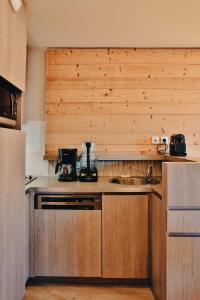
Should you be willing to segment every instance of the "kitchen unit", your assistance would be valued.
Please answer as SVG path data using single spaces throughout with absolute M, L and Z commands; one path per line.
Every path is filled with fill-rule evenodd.
M 26 281 L 59 278 L 98 282 L 127 282 L 132 285 L 139 282 L 147 284 L 152 290 L 156 300 L 196 300 L 200 298 L 199 279 L 199 252 L 200 246 L 199 201 L 199 160 L 156 155 L 156 146 L 151 143 L 154 134 L 163 140 L 163 135 L 170 136 L 177 129 L 184 133 L 188 142 L 187 152 L 193 152 L 199 155 L 199 120 L 200 100 L 199 78 L 200 74 L 199 49 L 133 48 L 133 44 L 124 42 L 132 48 L 124 48 L 119 39 L 114 45 L 121 45 L 122 48 L 102 48 L 106 41 L 97 42 L 99 48 L 83 48 L 80 41 L 68 41 L 60 48 L 52 48 L 60 43 L 42 44 L 45 39 L 32 36 L 32 22 L 29 23 L 29 46 L 46 48 L 46 65 L 30 56 L 39 49 L 29 49 L 28 70 L 28 89 L 25 121 L 28 129 L 28 148 L 35 170 L 39 171 L 43 157 L 51 162 L 46 164 L 46 175 L 50 173 L 59 148 L 80 148 L 83 140 L 94 140 L 100 153 L 98 159 L 98 177 L 96 168 L 91 168 L 89 163 L 80 170 L 84 181 L 99 181 L 94 183 L 60 182 L 53 176 L 40 177 L 26 186 L 26 194 L 24 198 L 25 152 L 25 136 L 22 130 L 22 112 L 25 87 L 27 39 L 27 9 L 45 1 L 25 1 L 17 14 L 10 8 L 11 1 L 0 0 L 0 87 L 3 82 L 10 85 L 11 89 L 8 94 L 11 119 L 16 117 L 15 121 L 8 122 L 8 118 L 0 117 L 0 162 L 2 171 L 0 177 L 0 300 L 22 300 Z M 162 185 L 146 184 L 146 178 L 139 178 L 142 184 L 127 185 L 128 179 L 124 178 L 115 185 L 105 175 L 108 169 L 114 179 L 122 174 L 143 173 L 148 160 L 159 170 L 162 162 Z M 61 172 L 66 180 L 76 179 L 76 162 L 68 162 Z M 40 26 L 39 19 L 43 11 L 47 12 L 53 1 L 48 1 L 47 6 L 34 15 L 39 31 L 43 32 L 45 25 Z M 62 14 L 58 13 L 60 22 L 54 22 L 54 31 L 48 24 L 48 33 L 61 32 L 55 28 L 61 23 Z M 173 154 L 187 154 L 185 149 L 179 150 L 175 144 Z M 76 28 L 70 22 L 65 28 Z M 87 156 L 92 145 L 87 143 Z M 74 44 L 80 48 L 64 48 Z M 71 35 L 81 37 L 82 31 Z M 43 103 L 45 107 L 45 121 L 43 117 Z M 46 67 L 46 78 L 42 77 Z M 2 128 L 2 124 L 12 129 Z M 46 97 L 41 93 L 45 89 Z M 128 182 L 137 182 L 131 178 Z M 46 131 L 43 138 L 43 127 Z M 123 163 L 124 157 L 128 163 Z
M 55 177 L 51 178 L 40 177 L 37 184 L 37 180 L 31 183 L 28 188 L 32 196 L 29 200 L 30 210 L 30 229 L 31 243 L 30 248 L 31 262 L 29 276 L 33 281 L 35 276 L 43 277 L 56 276 L 95 278 L 102 282 L 107 279 L 114 280 L 124 279 L 138 280 L 148 283 L 151 287 L 156 300 L 187 299 L 198 300 L 199 292 L 197 283 L 199 276 L 197 266 L 199 262 L 198 254 L 199 244 L 199 227 L 198 217 L 199 209 L 198 186 L 197 181 L 191 178 L 191 171 L 196 178 L 200 177 L 199 162 L 188 162 L 189 159 L 176 158 L 177 162 L 172 162 L 176 159 L 165 155 L 162 170 L 162 185 L 135 185 L 111 184 L 109 177 L 100 177 L 97 183 L 85 183 L 71 182 L 66 184 L 58 182 Z M 63 205 L 67 205 L 66 199 L 90 197 L 95 195 L 102 203 L 101 210 L 74 210 L 52 209 L 52 205 L 59 205 L 54 198 L 65 199 Z M 39 198 L 43 199 L 45 209 L 34 207 L 34 200 Z M 86 248 L 82 251 L 76 251 L 86 241 Z M 184 183 L 184 195 L 179 192 L 181 183 Z M 92 265 L 94 269 L 89 269 L 85 266 Z M 90 201 L 84 205 L 92 205 Z M 84 254 L 85 249 L 90 256 Z M 196 197 L 192 192 L 196 190 Z M 84 258 L 87 265 L 83 264 Z M 176 175 L 182 173 L 182 177 Z M 50 196 L 51 202 L 47 201 Z

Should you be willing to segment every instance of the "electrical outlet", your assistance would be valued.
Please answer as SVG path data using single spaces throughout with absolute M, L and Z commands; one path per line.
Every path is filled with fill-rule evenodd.
M 161 144 L 169 144 L 169 137 L 167 136 L 161 136 Z
M 160 137 L 158 136 L 152 136 L 152 144 L 159 144 L 160 142 Z

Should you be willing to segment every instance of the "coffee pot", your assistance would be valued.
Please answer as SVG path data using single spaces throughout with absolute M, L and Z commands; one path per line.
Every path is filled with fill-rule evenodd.
M 77 179 L 76 167 L 77 155 L 77 149 L 60 149 L 58 150 L 59 158 L 57 164 L 56 163 L 55 173 L 59 173 L 58 181 L 76 181 Z

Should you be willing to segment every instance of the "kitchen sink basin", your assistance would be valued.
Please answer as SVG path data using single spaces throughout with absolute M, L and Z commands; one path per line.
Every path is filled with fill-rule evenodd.
M 140 185 L 153 184 L 157 184 L 161 182 L 158 179 L 154 178 L 147 179 L 146 177 L 132 176 L 130 177 L 115 177 L 110 179 L 109 181 L 112 183 L 118 184 L 131 185 Z

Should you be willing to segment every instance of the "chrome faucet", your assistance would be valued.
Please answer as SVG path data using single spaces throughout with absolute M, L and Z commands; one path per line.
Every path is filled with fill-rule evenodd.
M 152 164 L 148 164 L 147 169 L 146 179 L 147 181 L 151 181 L 153 176 L 151 175 L 153 174 L 152 169 Z
M 132 166 L 129 167 L 129 171 L 131 171 L 133 169 L 138 172 L 142 175 L 145 176 L 145 177 L 147 181 L 151 181 L 153 177 L 153 171 L 152 169 L 153 167 L 151 163 L 149 163 L 147 167 L 147 171 L 146 173 L 141 170 L 136 168 Z

